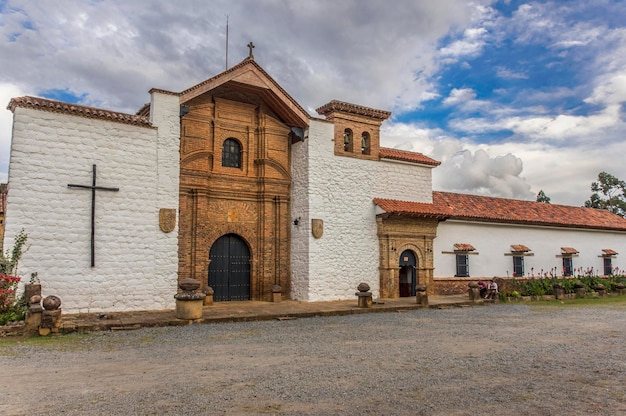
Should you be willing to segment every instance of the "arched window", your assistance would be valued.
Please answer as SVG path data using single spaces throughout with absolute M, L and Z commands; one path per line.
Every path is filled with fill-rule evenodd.
M 230 138 L 225 140 L 223 145 L 222 160 L 222 167 L 228 167 L 241 168 L 241 147 L 239 142 L 236 139 Z
M 344 151 L 351 151 L 352 149 L 353 134 L 351 129 L 347 128 L 344 131 Z
M 361 138 L 361 153 L 364 154 L 370 154 L 370 137 L 369 133 L 365 132 L 363 132 Z

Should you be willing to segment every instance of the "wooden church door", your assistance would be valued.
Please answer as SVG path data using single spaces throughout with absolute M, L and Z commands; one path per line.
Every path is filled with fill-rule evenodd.
M 219 238 L 213 245 L 210 250 L 209 256 L 210 260 L 208 282 L 209 286 L 214 289 L 214 301 L 225 301 L 250 300 L 250 251 L 245 241 L 235 234 L 228 234 Z
M 399 264 L 400 268 L 399 277 L 399 296 L 402 297 L 416 296 L 416 256 L 411 250 L 405 250 L 401 255 Z

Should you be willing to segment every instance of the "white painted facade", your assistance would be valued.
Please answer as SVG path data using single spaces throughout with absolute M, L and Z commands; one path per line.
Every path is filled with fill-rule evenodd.
M 469 273 L 472 278 L 513 277 L 513 260 L 511 254 L 511 245 L 524 245 L 531 249 L 532 256 L 524 256 L 525 276 L 538 276 L 543 272 L 556 271 L 556 276 L 562 276 L 562 268 L 561 247 L 573 247 L 580 253 L 573 258 L 574 275 L 578 274 L 581 267 L 583 272 L 591 267 L 598 274 L 603 275 L 602 249 L 611 249 L 621 254 L 612 259 L 612 268 L 626 269 L 626 232 L 522 225 L 447 220 L 438 224 L 437 237 L 434 242 L 434 278 L 455 277 L 456 267 L 454 248 L 455 243 L 471 244 L 476 250 L 474 254 L 469 254 Z
M 173 308 L 177 287 L 178 245 L 177 230 L 166 234 L 159 229 L 159 208 L 178 208 L 179 166 L 178 146 L 179 140 L 178 97 L 155 93 L 152 98 L 151 120 L 154 127 L 138 126 L 79 116 L 19 107 L 15 108 L 5 231 L 5 247 L 12 247 L 14 238 L 23 227 L 28 236 L 27 250 L 19 264 L 19 275 L 27 281 L 32 272 L 37 272 L 42 284 L 43 296 L 56 295 L 62 299 L 62 309 L 68 313 Z M 91 190 L 71 188 L 67 184 L 92 185 L 92 164 L 97 165 L 97 186 L 120 188 L 118 192 L 97 191 L 95 207 L 95 267 L 91 267 Z
M 334 155 L 334 124 L 321 120 L 311 119 L 307 139 L 292 146 L 293 183 L 292 204 L 292 219 L 299 219 L 299 225 L 292 227 L 292 298 L 309 301 L 353 299 L 358 283 L 368 282 L 374 297 L 379 296 L 379 244 L 377 234 L 375 197 L 390 198 L 418 202 L 432 202 L 432 184 L 431 167 L 383 159 L 379 161 L 366 160 Z M 313 237 L 311 230 L 311 219 L 321 219 L 324 223 L 324 233 L 320 239 Z

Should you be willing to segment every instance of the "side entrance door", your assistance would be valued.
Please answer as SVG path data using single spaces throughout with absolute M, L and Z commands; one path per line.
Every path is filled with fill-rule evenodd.
M 401 255 L 399 264 L 400 268 L 399 277 L 399 296 L 402 297 L 416 296 L 416 256 L 411 250 L 405 250 Z
M 213 245 L 210 250 L 209 256 L 210 260 L 208 282 L 209 286 L 214 289 L 214 301 L 227 301 L 250 300 L 250 251 L 245 241 L 235 234 L 228 234 L 219 238 Z

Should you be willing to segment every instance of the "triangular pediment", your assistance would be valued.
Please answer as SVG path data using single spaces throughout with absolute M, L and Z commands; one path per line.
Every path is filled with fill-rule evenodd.
M 248 58 L 237 65 L 184 91 L 180 95 L 180 104 L 183 105 L 193 99 L 223 86 L 238 90 L 244 93 L 252 93 L 258 95 L 287 125 L 304 128 L 308 125 L 309 115 L 283 88 L 252 59 Z

